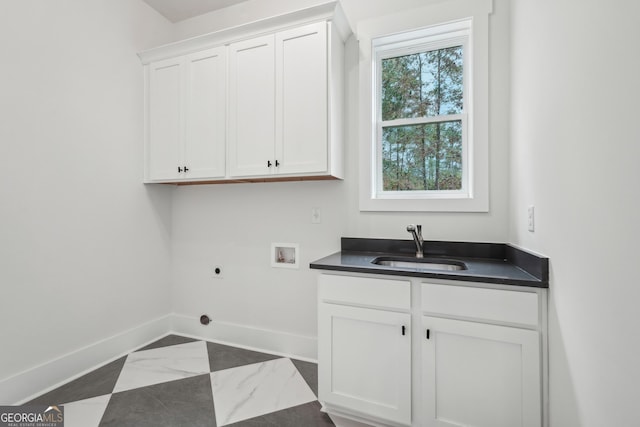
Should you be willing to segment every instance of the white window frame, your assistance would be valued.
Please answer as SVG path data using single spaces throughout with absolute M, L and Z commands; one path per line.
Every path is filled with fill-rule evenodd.
M 468 0 L 449 5 L 445 4 L 433 5 L 362 23 L 357 27 L 360 44 L 360 97 L 361 103 L 360 152 L 360 211 L 488 212 L 489 208 L 488 174 L 488 15 L 491 10 L 491 1 Z M 463 45 L 463 75 L 464 103 L 462 114 L 453 116 L 438 116 L 425 119 L 401 119 L 393 121 L 395 125 L 427 123 L 439 121 L 462 120 L 463 159 L 462 186 L 461 190 L 399 191 L 382 191 L 382 144 L 381 89 L 381 59 L 460 45 Z

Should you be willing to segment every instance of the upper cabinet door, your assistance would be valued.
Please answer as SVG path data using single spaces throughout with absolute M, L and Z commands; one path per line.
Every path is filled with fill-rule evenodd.
M 328 167 L 328 119 L 327 62 L 327 22 L 320 22 L 276 34 L 276 158 L 279 164 L 277 174 L 319 173 L 326 172 Z
M 222 46 L 186 56 L 186 99 L 186 136 L 184 166 L 189 169 L 184 175 L 189 178 L 219 178 L 225 176 L 225 137 L 226 115 L 226 48 Z
M 183 86 L 182 71 L 184 67 L 183 57 L 179 57 L 157 62 L 150 64 L 149 70 L 148 127 L 147 155 L 148 167 L 148 180 L 159 180 L 174 179 L 178 177 L 178 164 L 176 160 L 182 158 L 183 129 L 182 124 L 182 100 Z
M 275 118 L 274 35 L 270 35 L 232 44 L 229 47 L 230 72 L 229 77 L 229 159 L 230 175 L 234 177 L 268 175 L 275 167 L 274 145 L 275 135 Z

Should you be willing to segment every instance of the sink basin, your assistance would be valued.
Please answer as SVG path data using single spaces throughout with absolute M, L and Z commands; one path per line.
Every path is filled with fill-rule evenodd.
M 463 262 L 451 260 L 420 258 L 394 257 L 378 257 L 371 262 L 376 265 L 393 267 L 406 269 L 423 270 L 453 271 L 466 270 L 467 268 Z

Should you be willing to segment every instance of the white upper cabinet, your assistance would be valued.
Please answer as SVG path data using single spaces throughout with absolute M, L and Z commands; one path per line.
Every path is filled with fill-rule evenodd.
M 274 35 L 270 35 L 233 44 L 229 46 L 230 66 L 229 85 L 230 89 L 229 106 L 229 129 L 230 175 L 236 177 L 262 175 L 268 174 L 274 168 L 275 118 L 275 76 Z
M 202 178 L 221 178 L 225 176 L 225 128 L 226 106 L 225 84 L 226 72 L 226 51 L 224 47 L 217 47 L 192 54 L 153 63 L 149 67 L 147 104 L 148 123 L 146 147 L 146 169 L 145 178 L 147 182 L 169 182 Z
M 186 109 L 186 140 L 184 157 L 186 166 L 189 170 L 184 174 L 189 178 L 216 178 L 225 176 L 225 167 L 226 87 L 226 50 L 222 46 L 187 56 L 186 61 L 187 78 L 186 85 L 187 102 Z
M 230 175 L 234 178 L 252 177 L 319 176 L 342 177 L 337 165 L 330 165 L 329 154 L 331 150 L 338 150 L 339 136 L 333 142 L 329 136 L 329 123 L 330 96 L 328 80 L 329 72 L 327 27 L 331 25 L 324 21 L 270 35 L 236 43 L 230 45 L 230 113 L 229 127 Z M 341 74 L 331 78 L 342 79 Z
M 350 32 L 337 1 L 324 4 L 160 47 L 139 54 L 147 72 L 146 103 L 145 182 L 170 183 L 304 179 L 343 178 L 342 139 L 344 41 Z
M 279 164 L 276 170 L 281 174 L 312 173 L 326 173 L 328 169 L 328 89 L 327 77 L 328 73 L 327 50 L 327 25 L 323 22 L 276 34 L 276 136 L 275 157 Z
M 145 177 L 148 180 L 172 180 L 178 177 L 177 166 L 181 163 L 182 151 L 182 87 L 184 63 L 180 57 L 151 64 L 149 71 L 147 106 L 148 110 L 148 123 L 146 147 L 147 165 Z

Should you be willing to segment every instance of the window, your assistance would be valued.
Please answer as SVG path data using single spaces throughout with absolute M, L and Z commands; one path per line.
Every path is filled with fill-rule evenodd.
M 361 49 L 361 104 L 363 112 L 360 210 L 384 211 L 488 211 L 488 78 L 488 15 L 481 21 L 471 12 L 471 17 L 393 32 L 384 33 L 384 28 L 397 29 L 398 25 L 374 23 L 363 26 L 365 36 L 360 38 L 371 48 Z
M 406 197 L 442 197 L 446 194 L 456 195 L 465 193 L 468 186 L 466 98 L 465 83 L 469 80 L 465 77 L 468 34 L 466 23 L 404 34 L 405 41 L 385 43 L 388 38 L 381 38 L 374 41 L 376 83 L 374 97 L 377 110 L 376 143 L 376 194 L 377 198 Z M 423 35 L 438 31 L 436 35 Z

